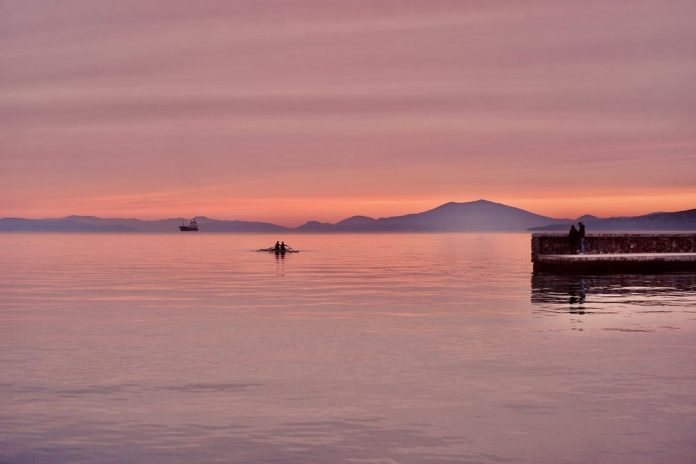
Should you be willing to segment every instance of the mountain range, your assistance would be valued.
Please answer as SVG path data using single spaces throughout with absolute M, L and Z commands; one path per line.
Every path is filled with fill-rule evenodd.
M 450 202 L 424 212 L 376 219 L 365 216 L 354 216 L 333 224 L 311 221 L 297 228 L 291 228 L 269 223 L 232 220 L 221 220 L 204 217 L 196 217 L 201 231 L 243 233 L 298 232 L 325 233 L 334 232 L 447 232 L 470 231 L 566 231 L 572 222 L 584 221 L 589 231 L 598 230 L 696 230 L 696 209 L 674 212 L 663 212 L 631 217 L 620 217 L 602 218 L 586 215 L 574 220 L 548 217 L 510 206 L 485 200 L 478 200 L 464 203 Z M 175 232 L 184 220 L 180 218 L 154 220 L 103 218 L 91 216 L 69 216 L 62 218 L 46 219 L 0 218 L 0 231 L 45 232 Z

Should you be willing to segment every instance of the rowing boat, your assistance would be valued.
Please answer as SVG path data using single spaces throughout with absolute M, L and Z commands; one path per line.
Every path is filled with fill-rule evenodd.
M 274 250 L 276 249 L 272 247 L 270 248 L 258 249 L 257 252 L 273 252 L 278 254 L 291 253 L 298 253 L 301 251 L 299 250 L 290 249 L 282 250 Z

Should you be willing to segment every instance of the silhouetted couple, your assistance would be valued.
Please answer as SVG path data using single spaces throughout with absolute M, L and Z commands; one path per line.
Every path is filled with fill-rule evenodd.
M 283 240 L 283 242 L 279 242 L 277 241 L 274 247 L 274 251 L 277 252 L 285 252 L 287 249 L 287 247 Z
M 575 227 L 575 224 L 572 224 L 569 233 L 569 243 L 571 251 L 571 254 L 578 254 L 576 253 L 584 254 L 585 250 L 584 242 L 585 238 L 585 225 L 581 222 L 578 223 L 578 228 Z

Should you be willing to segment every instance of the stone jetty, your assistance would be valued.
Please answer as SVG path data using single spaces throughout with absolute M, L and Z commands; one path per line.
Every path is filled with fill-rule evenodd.
M 535 272 L 571 273 L 597 274 L 602 273 L 634 273 L 685 272 L 696 272 L 696 233 L 612 233 L 588 234 L 585 239 L 585 254 L 578 254 L 571 249 L 567 233 L 533 233 L 532 238 L 532 261 Z

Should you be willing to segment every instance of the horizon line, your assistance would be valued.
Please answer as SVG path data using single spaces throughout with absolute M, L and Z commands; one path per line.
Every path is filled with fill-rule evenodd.
M 485 199 L 480 197 L 478 200 L 460 201 L 450 201 L 439 204 L 425 210 L 389 216 L 385 216 L 375 217 L 362 214 L 356 214 L 346 217 L 335 222 L 330 222 L 312 219 L 308 219 L 296 226 L 289 226 L 267 220 L 255 219 L 230 219 L 203 215 L 149 218 L 141 218 L 127 215 L 121 216 L 101 216 L 93 214 L 70 214 L 63 216 L 41 217 L 3 216 L 0 219 L 52 220 L 56 220 L 74 218 L 85 218 L 127 220 L 137 220 L 147 222 L 153 222 L 169 220 L 186 220 L 202 218 L 220 221 L 232 221 L 269 224 L 284 227 L 290 229 L 295 229 L 312 222 L 334 225 L 344 220 L 356 217 L 367 217 L 375 220 L 423 213 L 448 204 L 463 204 L 483 202 L 500 205 L 521 210 L 533 214 L 563 221 L 574 221 L 589 216 L 599 219 L 624 218 L 630 218 L 654 214 L 667 213 L 676 213 L 690 211 L 696 208 L 683 209 L 672 211 L 652 211 L 635 215 L 623 215 L 599 216 L 589 213 L 585 213 L 575 217 L 554 217 L 528 210 L 517 206 Z

